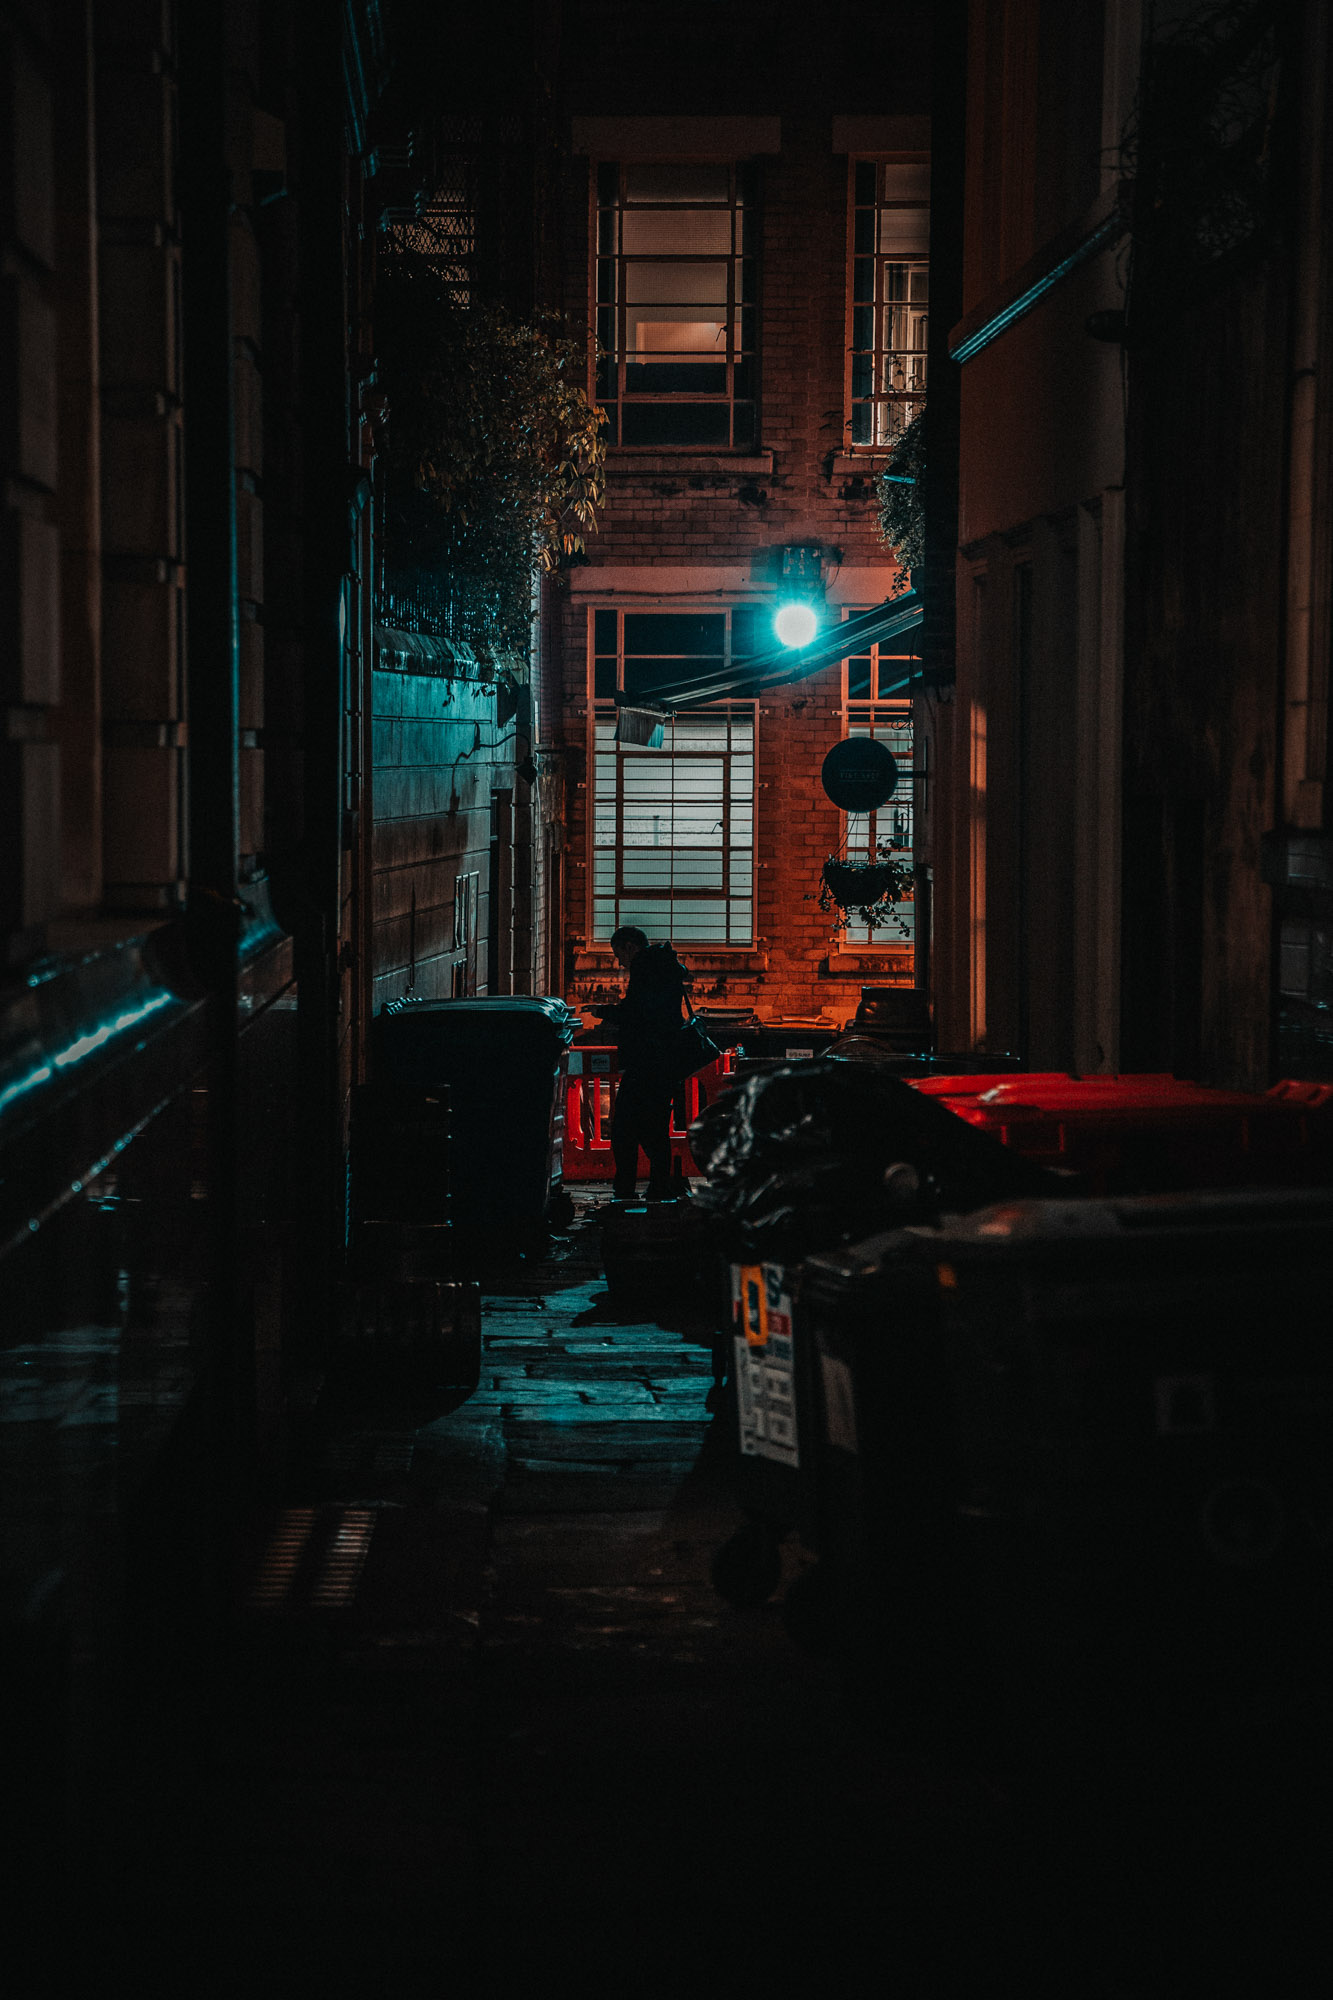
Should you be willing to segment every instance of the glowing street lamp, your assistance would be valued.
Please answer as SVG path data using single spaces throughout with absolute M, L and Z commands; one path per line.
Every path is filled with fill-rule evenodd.
M 774 622 L 776 635 L 780 642 L 789 647 L 798 648 L 808 645 L 815 637 L 818 623 L 814 609 L 808 602 L 798 600 L 783 603 L 778 608 Z
M 822 565 L 823 551 L 819 545 L 790 545 L 781 550 L 779 596 L 775 611 L 774 630 L 779 643 L 794 649 L 805 648 L 815 639 L 820 626 L 819 609 L 823 599 Z

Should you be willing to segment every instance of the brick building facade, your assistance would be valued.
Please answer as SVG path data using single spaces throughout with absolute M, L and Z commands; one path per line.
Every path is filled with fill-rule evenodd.
M 771 616 L 781 596 L 783 549 L 818 548 L 825 620 L 876 604 L 905 583 L 878 530 L 874 477 L 886 459 L 871 443 L 851 444 L 848 365 L 853 163 L 891 162 L 924 184 L 930 137 L 923 79 L 900 56 L 892 87 L 850 88 L 855 68 L 825 51 L 812 85 L 773 34 L 756 39 L 758 71 L 746 93 L 757 115 L 712 114 L 708 83 L 675 70 L 667 52 L 650 82 L 627 71 L 634 49 L 579 73 L 563 199 L 565 312 L 607 344 L 608 317 L 593 247 L 618 175 L 628 205 L 636 188 L 708 188 L 707 173 L 732 175 L 737 206 L 747 202 L 744 251 L 732 301 L 746 300 L 733 329 L 735 422 L 727 443 L 669 440 L 661 400 L 636 407 L 625 389 L 625 432 L 609 446 L 607 509 L 585 565 L 569 571 L 562 594 L 559 751 L 567 781 L 562 909 L 564 975 L 574 1003 L 610 993 L 615 969 L 596 885 L 594 719 L 611 719 L 605 682 L 593 698 L 598 613 L 685 618 L 751 613 L 754 647 L 771 648 Z M 844 820 L 819 785 L 822 758 L 848 732 L 847 671 L 838 664 L 731 709 L 753 727 L 753 913 L 694 917 L 688 899 L 643 920 L 653 935 L 672 933 L 706 1004 L 753 1007 L 765 1018 L 848 1019 L 864 982 L 912 984 L 916 968 L 904 940 L 848 943 L 818 904 L 821 866 L 844 838 Z M 689 333 L 653 334 L 651 320 L 639 338 L 690 339 Z M 636 371 L 631 331 L 624 382 Z M 630 318 L 635 276 L 626 259 Z

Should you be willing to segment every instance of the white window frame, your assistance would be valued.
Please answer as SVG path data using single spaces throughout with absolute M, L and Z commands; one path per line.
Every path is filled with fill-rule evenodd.
M 887 741 L 899 764 L 899 782 L 893 798 L 876 811 L 863 815 L 841 814 L 841 837 L 849 859 L 868 859 L 878 839 L 905 832 L 909 857 L 915 857 L 914 753 L 915 717 L 912 699 L 903 695 L 880 697 L 877 692 L 881 663 L 898 665 L 908 657 L 873 643 L 867 650 L 870 658 L 870 694 L 851 694 L 851 656 L 841 662 L 843 728 L 846 736 L 866 734 Z M 898 905 L 913 935 L 907 940 L 894 927 L 872 932 L 850 920 L 837 934 L 837 950 L 861 955 L 873 953 L 890 965 L 905 968 L 905 985 L 914 979 L 917 943 L 915 933 L 915 900 Z
M 929 227 L 928 201 L 885 196 L 886 172 L 898 168 L 929 174 L 926 154 L 851 155 L 848 165 L 845 364 L 844 395 L 846 449 L 857 454 L 887 454 L 899 432 L 924 404 L 926 392 L 926 340 L 928 328 L 929 256 L 882 250 L 886 216 L 925 213 L 927 242 Z M 896 301 L 888 298 L 890 266 L 921 274 L 926 298 Z M 888 316 L 894 306 L 901 306 L 915 339 L 903 345 L 889 338 Z M 857 254 L 857 216 L 869 208 L 874 216 L 872 249 Z M 858 169 L 874 169 L 876 197 L 874 204 L 857 203 Z M 857 439 L 854 434 L 856 409 L 867 402 L 874 413 L 870 437 Z M 858 311 L 871 313 L 872 346 L 868 349 L 858 343 Z M 858 299 L 858 262 L 874 271 L 870 299 Z M 892 354 L 904 356 L 900 383 L 886 387 L 886 369 Z M 864 394 L 856 359 L 859 354 L 869 354 L 870 383 Z M 907 290 L 919 289 L 909 280 Z
M 717 160 L 648 162 L 603 159 L 594 163 L 590 190 L 589 323 L 594 342 L 589 397 L 609 414 L 608 440 L 614 449 L 657 452 L 752 451 L 758 443 L 758 285 L 756 179 L 754 167 L 745 161 L 728 162 L 728 203 L 663 199 L 658 203 L 630 202 L 628 207 L 646 212 L 726 212 L 731 218 L 729 250 L 715 253 L 627 253 L 623 246 L 623 220 L 626 210 L 626 174 L 654 167 L 719 167 Z M 634 389 L 628 382 L 627 307 L 628 273 L 636 263 L 689 265 L 725 261 L 727 269 L 725 384 L 724 392 Z M 656 406 L 695 407 L 713 405 L 727 412 L 726 439 L 625 440 L 625 411 Z M 615 200 L 608 200 L 608 177 L 615 175 Z
M 641 921 L 638 915 L 621 913 L 621 902 L 654 903 L 722 902 L 727 910 L 723 928 L 730 932 L 732 905 L 749 904 L 749 934 L 745 938 L 672 936 L 683 952 L 750 953 L 757 948 L 757 824 L 758 790 L 755 774 L 758 702 L 725 700 L 688 711 L 681 721 L 696 717 L 748 724 L 750 773 L 748 801 L 731 797 L 732 763 L 743 751 L 699 751 L 700 759 L 723 755 L 725 765 L 722 815 L 728 819 L 733 805 L 748 803 L 750 819 L 748 887 L 743 894 L 732 889 L 734 874 L 724 828 L 721 888 L 677 889 L 663 898 L 643 889 L 624 891 L 622 868 L 623 842 L 618 840 L 610 851 L 617 855 L 615 907 L 611 928 Z M 662 615 L 723 615 L 725 644 L 724 664 L 730 665 L 732 612 L 756 607 L 741 603 L 720 605 L 715 601 L 673 602 L 625 606 L 590 605 L 587 623 L 587 753 L 588 757 L 587 874 L 585 933 L 591 946 L 606 946 L 610 933 L 598 934 L 598 855 L 609 850 L 598 844 L 599 754 L 605 755 L 606 730 L 614 725 L 616 709 L 613 699 L 595 696 L 597 611 L 616 616 L 616 685 L 624 687 L 624 618 L 639 611 Z M 696 753 L 672 747 L 673 721 L 666 722 L 664 745 L 656 750 L 624 744 L 614 746 L 617 759 L 616 812 L 620 822 L 624 808 L 623 775 L 628 761 L 647 759 L 688 759 Z M 680 655 L 682 675 L 688 670 L 689 656 Z

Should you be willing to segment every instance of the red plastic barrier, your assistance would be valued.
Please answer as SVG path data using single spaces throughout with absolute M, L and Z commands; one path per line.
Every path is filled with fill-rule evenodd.
M 609 1132 L 619 1078 L 613 1046 L 585 1044 L 569 1049 L 566 1060 L 563 1178 L 567 1181 L 611 1180 L 615 1172 Z M 688 1145 L 688 1129 L 700 1112 L 718 1093 L 736 1066 L 736 1051 L 726 1048 L 717 1061 L 677 1086 L 671 1124 L 672 1158 L 687 1176 L 699 1173 Z
M 1327 1180 L 1333 1170 L 1333 1087 L 1287 1081 L 1262 1094 L 1227 1091 L 1160 1074 L 1080 1078 L 1046 1073 L 997 1079 L 968 1077 L 927 1079 L 925 1085 L 962 1119 L 992 1134 L 1036 1163 L 1075 1171 L 1092 1192 L 1103 1194 L 1160 1188 L 1305 1184 Z

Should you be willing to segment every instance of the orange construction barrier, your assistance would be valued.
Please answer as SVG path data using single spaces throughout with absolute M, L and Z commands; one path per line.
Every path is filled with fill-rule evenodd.
M 566 1057 L 563 1175 L 565 1182 L 613 1179 L 614 1171 L 610 1134 L 616 1090 L 619 1082 L 614 1046 L 582 1044 L 569 1048 Z M 676 1086 L 670 1129 L 673 1164 L 679 1163 L 686 1176 L 699 1174 L 688 1145 L 688 1129 L 703 1108 L 719 1094 L 736 1068 L 736 1050 L 724 1049 L 718 1060 Z

